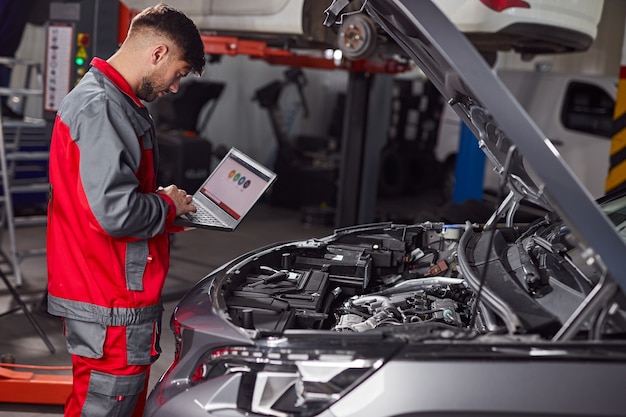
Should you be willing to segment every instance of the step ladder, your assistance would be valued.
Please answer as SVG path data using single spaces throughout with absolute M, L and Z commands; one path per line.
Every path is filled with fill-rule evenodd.
M 19 119 L 5 117 L 0 111 L 0 174 L 2 182 L 2 191 L 0 197 L 0 222 L 8 234 L 8 253 L 0 253 L 8 264 L 16 285 L 21 286 L 23 282 L 20 264 L 25 257 L 45 254 L 45 248 L 39 249 L 19 250 L 17 241 L 16 227 L 35 225 L 45 225 L 46 219 L 44 215 L 22 216 L 16 216 L 14 201 L 14 196 L 28 194 L 47 193 L 49 186 L 47 176 L 49 153 L 49 138 L 46 130 L 47 125 L 45 120 L 26 117 Z M 29 98 L 43 96 L 43 90 L 30 88 L 31 78 L 34 72 L 38 85 L 43 85 L 41 63 L 11 58 L 0 57 L 0 64 L 16 67 L 22 67 L 26 69 L 25 88 L 18 88 L 0 87 L 0 95 L 11 97 L 22 97 L 24 102 Z M 20 173 L 40 171 L 41 175 L 34 177 L 20 177 Z
M 0 278 L 4 283 L 18 307 L 0 313 L 0 317 L 21 310 L 52 353 L 56 352 L 55 348 L 7 276 L 12 273 L 16 287 L 23 283 L 20 264 L 24 257 L 45 254 L 45 247 L 41 249 L 18 250 L 16 226 L 45 225 L 46 219 L 45 214 L 21 217 L 16 217 L 13 195 L 29 193 L 46 193 L 49 188 L 47 173 L 49 157 L 49 136 L 47 132 L 45 120 L 26 117 L 19 119 L 5 117 L 0 106 L 0 171 L 2 192 L 0 194 L 0 230 L 9 232 L 8 253 L 0 247 L 0 262 L 8 265 L 7 273 L 0 268 Z M 33 71 L 40 86 L 43 86 L 41 63 L 11 58 L 0 57 L 0 64 L 13 67 L 22 66 L 26 69 L 25 88 L 0 87 L 0 95 L 10 97 L 22 97 L 22 104 L 29 98 L 43 96 L 43 90 L 29 88 Z M 25 169 L 39 169 L 42 175 L 34 178 L 23 178 L 18 174 Z M 32 130 L 39 133 L 33 140 Z

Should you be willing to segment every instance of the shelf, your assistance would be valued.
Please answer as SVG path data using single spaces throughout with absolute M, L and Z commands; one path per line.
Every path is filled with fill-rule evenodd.
M 3 118 L 3 126 L 7 128 L 42 128 L 46 126 L 46 121 L 43 119 L 36 119 L 27 117 L 23 119 Z

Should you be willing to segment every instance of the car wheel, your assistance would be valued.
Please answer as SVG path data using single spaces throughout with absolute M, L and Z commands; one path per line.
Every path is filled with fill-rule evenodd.
M 346 58 L 354 60 L 365 59 L 369 57 L 376 48 L 377 44 L 376 33 L 376 27 L 371 18 L 363 14 L 355 14 L 345 17 L 338 35 L 338 46 Z

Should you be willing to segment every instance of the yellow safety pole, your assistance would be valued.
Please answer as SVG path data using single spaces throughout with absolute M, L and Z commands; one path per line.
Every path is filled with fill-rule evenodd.
M 626 31 L 624 31 L 619 76 L 617 94 L 614 112 L 614 131 L 611 142 L 609 171 L 605 185 L 605 191 L 608 193 L 626 187 Z

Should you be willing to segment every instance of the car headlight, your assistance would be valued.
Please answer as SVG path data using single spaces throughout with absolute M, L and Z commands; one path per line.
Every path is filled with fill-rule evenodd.
M 383 354 L 380 348 L 366 348 L 334 350 L 298 348 L 264 345 L 252 347 L 232 346 L 214 350 L 204 355 L 189 378 L 190 384 L 197 385 L 209 380 L 226 374 L 241 373 L 242 377 L 238 395 L 237 406 L 241 409 L 251 412 L 271 416 L 282 416 L 304 417 L 316 414 L 336 401 L 382 366 L 389 356 L 389 349 Z

